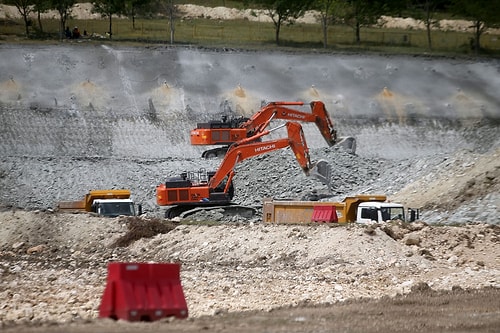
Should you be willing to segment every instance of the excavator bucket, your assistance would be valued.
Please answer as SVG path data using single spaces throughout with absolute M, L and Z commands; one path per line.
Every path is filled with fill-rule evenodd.
M 324 184 L 328 186 L 328 189 L 330 189 L 331 183 L 331 165 L 325 160 L 318 160 L 320 161 L 316 162 L 312 169 L 310 170 L 309 175 L 312 176 L 320 181 Z
M 353 137 L 340 137 L 338 140 L 338 141 L 335 146 L 338 147 L 340 147 L 346 151 L 351 154 L 355 154 L 356 152 L 356 139 Z
M 106 287 L 104 291 L 99 310 L 99 317 L 125 320 L 130 321 L 153 321 L 172 316 L 182 319 L 188 317 L 188 310 L 180 280 L 180 265 L 175 263 L 129 263 L 113 262 L 108 264 L 108 274 Z

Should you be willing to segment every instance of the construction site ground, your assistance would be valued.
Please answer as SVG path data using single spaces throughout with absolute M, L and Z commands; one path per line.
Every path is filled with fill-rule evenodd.
M 499 280 L 500 226 L 482 224 L 461 226 L 428 226 L 421 222 L 412 224 L 390 223 L 375 226 L 298 225 L 241 224 L 223 225 L 177 224 L 161 219 L 120 218 L 110 219 L 89 216 L 85 214 L 62 214 L 47 212 L 29 212 L 11 209 L 0 212 L 2 249 L 0 253 L 1 293 L 0 315 L 3 332 L 131 332 L 139 330 L 146 332 L 234 332 L 376 332 L 496 332 L 500 324 L 500 297 Z M 181 264 L 181 280 L 189 312 L 188 319 L 167 318 L 153 322 L 130 322 L 99 318 L 99 308 L 106 283 L 108 262 L 165 262 Z
M 1 43 L 0 52 L 0 330 L 7 333 L 148 332 L 496 332 L 500 331 L 500 130 L 500 61 L 492 58 L 413 56 L 305 51 L 210 49 L 195 45 L 154 45 L 132 48 L 105 40 L 66 40 L 53 44 Z M 196 124 L 225 116 L 252 116 L 265 101 L 304 101 L 306 111 L 310 100 L 322 100 L 332 117 L 339 135 L 356 137 L 357 147 L 355 155 L 327 145 L 312 123 L 303 126 L 313 162 L 323 159 L 332 166 L 329 186 L 304 174 L 288 148 L 241 162 L 236 169 L 234 202 L 257 208 L 265 197 L 299 200 L 315 191 L 331 202 L 360 193 L 386 194 L 389 200 L 422 210 L 418 221 L 411 223 L 396 221 L 370 225 L 313 223 L 278 225 L 264 223 L 261 216 L 229 216 L 220 211 L 201 212 L 184 219 L 169 221 L 155 201 L 155 186 L 185 170 L 216 169 L 221 160 L 200 158 L 204 147 L 190 146 L 188 133 Z M 130 322 L 99 318 L 99 309 L 106 283 L 109 262 L 178 263 L 189 314 L 187 319 L 166 318 L 152 322 Z M 88 213 L 66 214 L 56 211 L 57 201 L 80 200 L 90 189 L 130 189 L 136 202 L 142 204 L 145 214 L 139 217 L 101 218 Z M 277 138 L 283 133 L 277 130 L 270 137 Z

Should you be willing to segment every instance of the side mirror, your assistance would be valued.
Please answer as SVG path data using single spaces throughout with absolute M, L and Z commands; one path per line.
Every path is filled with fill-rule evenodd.
M 408 208 L 408 213 L 409 221 L 407 222 L 413 222 L 419 219 L 419 209 L 416 209 Z
M 139 216 L 143 214 L 142 207 L 141 203 L 140 205 L 139 203 L 137 206 L 137 216 Z

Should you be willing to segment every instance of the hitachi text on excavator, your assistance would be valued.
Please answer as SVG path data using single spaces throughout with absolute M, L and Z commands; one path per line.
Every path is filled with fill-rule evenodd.
M 235 166 L 244 160 L 255 156 L 265 154 L 277 150 L 290 147 L 298 163 L 306 175 L 316 176 L 320 179 L 324 177 L 311 161 L 308 148 L 301 125 L 295 122 L 289 122 L 275 128 L 261 131 L 250 137 L 244 138 L 232 144 L 229 148 L 217 170 L 213 172 L 207 172 L 204 168 L 194 172 L 184 172 L 178 177 L 169 178 L 156 188 L 156 201 L 159 206 L 168 206 L 164 217 L 171 218 L 179 216 L 187 216 L 188 213 L 200 208 L 222 207 L 226 210 L 233 210 L 240 211 L 246 208 L 232 203 L 235 192 L 233 181 L 235 174 Z M 285 125 L 287 130 L 287 137 L 285 138 L 262 141 L 263 137 Z

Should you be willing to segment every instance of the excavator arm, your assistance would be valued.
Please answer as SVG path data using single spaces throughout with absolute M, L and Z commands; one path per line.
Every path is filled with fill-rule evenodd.
M 261 132 L 249 138 L 244 139 L 232 145 L 229 149 L 221 163 L 219 168 L 210 180 L 208 184 L 209 188 L 217 188 L 227 176 L 228 177 L 227 186 L 229 186 L 234 175 L 234 169 L 236 164 L 248 158 L 268 153 L 283 148 L 290 147 L 294 153 L 296 159 L 304 172 L 308 175 L 313 166 L 310 160 L 309 150 L 307 145 L 301 125 L 294 122 L 287 122 L 286 124 L 272 129 Z M 283 126 L 286 126 L 288 134 L 287 138 L 278 139 L 258 142 L 258 139 Z
M 203 152 L 202 157 L 207 158 L 211 158 L 225 155 L 230 145 L 245 138 L 249 138 L 264 131 L 273 119 L 277 119 L 289 121 L 304 122 L 315 123 L 328 145 L 332 146 L 340 143 L 336 130 L 323 102 L 319 101 L 310 102 L 311 112 L 307 112 L 292 108 L 295 106 L 303 106 L 305 102 L 291 102 L 280 101 L 268 103 L 250 118 L 241 118 L 229 120 L 225 117 L 222 121 L 211 121 L 207 123 L 198 123 L 196 128 L 190 131 L 191 145 L 224 145 L 221 147 L 212 148 Z
M 273 119 L 279 119 L 293 121 L 310 122 L 314 122 L 322 135 L 329 146 L 333 146 L 337 141 L 337 134 L 330 117 L 323 102 L 319 101 L 312 101 L 310 104 L 311 112 L 305 112 L 288 107 L 291 106 L 301 106 L 305 104 L 302 102 L 270 102 L 248 120 L 241 125 L 241 127 L 246 129 L 249 134 L 254 135 L 264 131 L 265 129 Z

